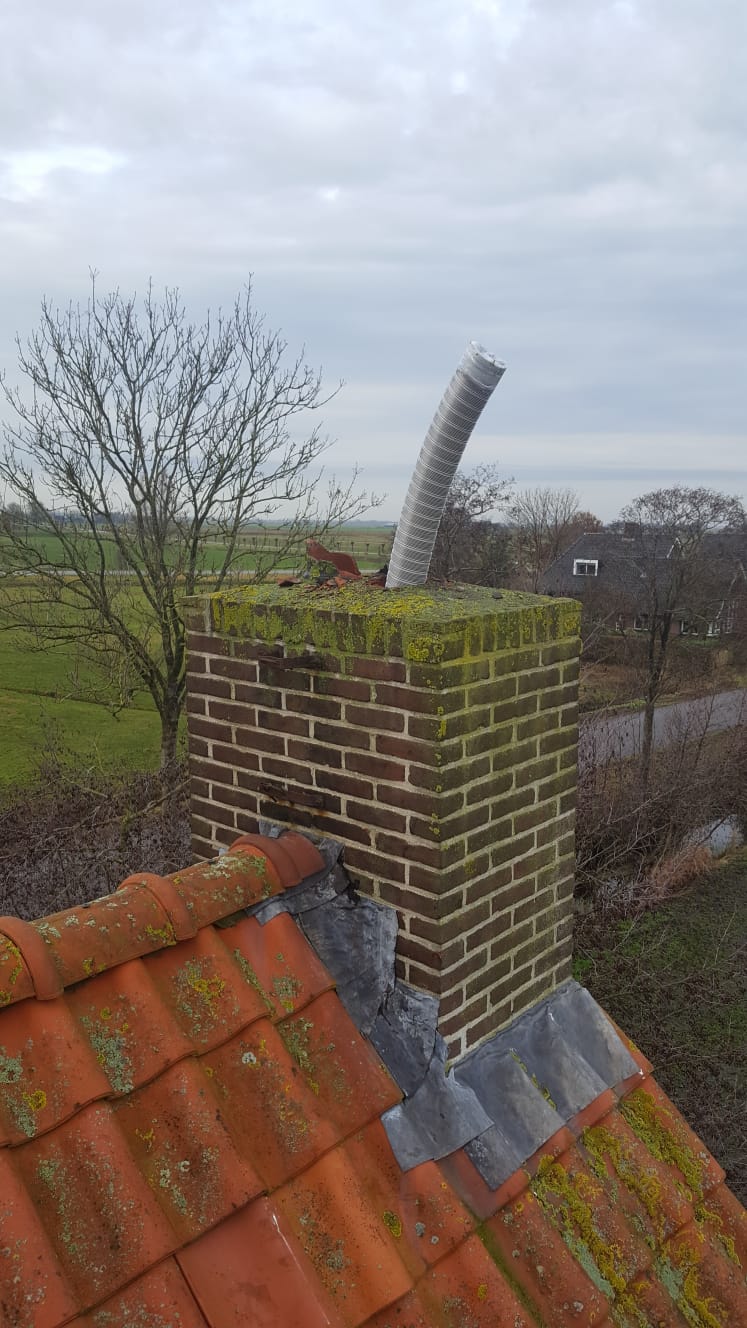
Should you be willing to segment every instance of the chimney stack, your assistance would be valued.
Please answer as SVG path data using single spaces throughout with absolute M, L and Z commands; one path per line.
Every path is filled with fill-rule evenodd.
M 262 585 L 189 602 L 188 717 L 194 852 L 206 858 L 263 818 L 342 841 L 348 870 L 363 893 L 398 909 L 398 971 L 402 979 L 440 999 L 440 1028 L 452 1057 L 459 1057 L 570 977 L 576 778 L 579 608 L 573 601 L 467 587 L 387 591 L 360 582 L 341 589 Z

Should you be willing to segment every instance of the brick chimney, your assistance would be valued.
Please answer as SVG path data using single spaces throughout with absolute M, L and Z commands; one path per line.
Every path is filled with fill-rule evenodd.
M 397 908 L 400 922 L 398 961 L 400 977 L 440 999 L 440 1028 L 453 1058 L 459 1056 L 547 994 L 570 975 L 577 737 L 578 607 L 573 601 L 469 588 L 388 592 L 355 582 L 344 589 L 262 586 L 188 602 L 189 642 L 188 712 L 194 852 L 206 858 L 241 832 L 256 830 L 260 817 L 336 838 L 345 844 L 345 863 L 362 892 Z

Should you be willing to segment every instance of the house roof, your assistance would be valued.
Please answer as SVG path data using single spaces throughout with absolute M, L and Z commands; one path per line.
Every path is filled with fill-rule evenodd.
M 717 1165 L 654 1083 L 648 1066 L 582 989 L 571 983 L 450 1071 L 445 1066 L 429 1000 L 393 979 L 394 914 L 354 896 L 332 847 L 290 833 L 278 839 L 244 836 L 225 856 L 164 878 L 136 875 L 113 895 L 30 924 L 0 919 L 0 1323 L 17 1328 L 232 1328 L 239 1325 L 357 1328 L 559 1328 L 563 1325 L 693 1325 L 704 1328 L 747 1322 L 747 1221 Z
M 583 533 L 546 569 L 541 579 L 541 591 L 546 594 L 576 597 L 597 587 L 616 592 L 635 602 L 645 593 L 644 582 L 651 574 L 651 567 L 656 566 L 656 580 L 664 585 L 671 565 L 668 559 L 673 537 L 657 530 L 644 530 L 637 527 L 630 531 L 606 529 Z M 723 593 L 735 576 L 744 582 L 746 556 L 745 537 L 742 532 L 723 531 L 706 533 L 703 540 L 703 554 L 707 558 L 713 574 L 713 588 Z M 598 562 L 596 577 L 590 578 L 574 575 L 574 564 L 577 560 Z

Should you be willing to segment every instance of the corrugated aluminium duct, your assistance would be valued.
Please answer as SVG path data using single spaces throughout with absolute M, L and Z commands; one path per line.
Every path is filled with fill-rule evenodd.
M 457 369 L 442 398 L 424 441 L 404 503 L 392 550 L 386 582 L 387 589 L 425 584 L 448 493 L 468 440 L 483 409 L 505 371 L 505 366 L 473 340 L 468 346 Z

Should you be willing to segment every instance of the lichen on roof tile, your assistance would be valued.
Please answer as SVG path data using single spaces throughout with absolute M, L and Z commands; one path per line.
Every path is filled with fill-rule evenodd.
M 574 983 L 560 989 L 518 1030 L 510 1025 L 448 1076 L 433 1003 L 394 980 L 391 946 L 382 946 L 374 966 L 350 963 L 349 931 L 325 952 L 334 969 L 340 956 L 346 1011 L 329 972 L 303 935 L 305 914 L 330 910 L 323 928 L 374 914 L 338 900 L 342 867 L 323 875 L 324 855 L 298 835 L 264 859 L 261 836 L 173 877 L 128 880 L 117 899 L 33 923 L 37 959 L 52 956 L 68 988 L 45 987 L 39 1000 L 20 952 L 0 934 L 0 1299 L 2 1328 L 276 1328 L 603 1328 L 726 1328 L 746 1322 L 747 1215 L 723 1186 L 723 1173 L 601 1011 Z M 397 1113 L 406 1117 L 414 1151 L 404 1171 L 393 1149 L 390 1125 Z M 393 915 L 378 906 L 381 939 L 390 936 Z M 372 1034 L 380 1053 L 355 1024 L 351 1011 Z M 455 1152 L 434 1161 L 456 1136 Z M 480 1114 L 465 1110 L 465 1092 Z

